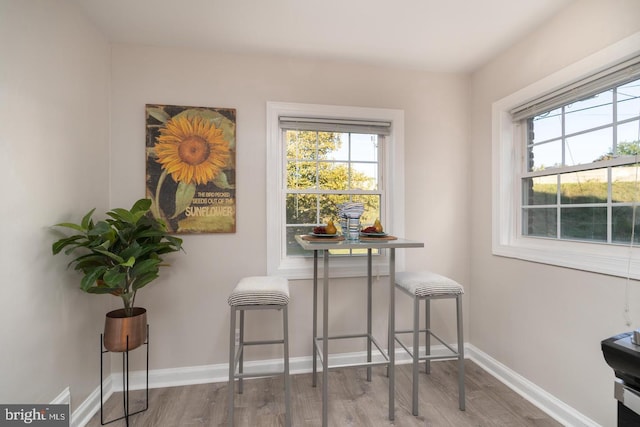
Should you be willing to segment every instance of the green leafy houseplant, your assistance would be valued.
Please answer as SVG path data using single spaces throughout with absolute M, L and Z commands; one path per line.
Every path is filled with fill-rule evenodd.
M 82 219 L 81 224 L 69 223 L 60 223 L 55 226 L 71 229 L 77 233 L 53 242 L 52 251 L 54 255 L 64 250 L 66 254 L 77 255 L 68 265 L 74 265 L 75 270 L 85 273 L 79 285 L 83 291 L 96 294 L 109 294 L 120 297 L 124 304 L 125 317 L 132 316 L 137 291 L 154 280 L 159 276 L 159 267 L 168 264 L 163 264 L 162 255 L 182 250 L 182 239 L 169 235 L 164 222 L 147 215 L 151 207 L 151 199 L 139 199 L 130 210 L 116 208 L 106 213 L 109 218 L 94 223 L 92 218 L 95 208 L 88 212 Z

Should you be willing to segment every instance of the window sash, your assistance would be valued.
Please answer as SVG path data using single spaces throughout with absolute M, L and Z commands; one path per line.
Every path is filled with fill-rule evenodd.
M 527 178 L 522 179 L 521 233 L 524 238 L 545 238 L 561 240 L 571 240 L 592 243 L 604 243 L 612 245 L 637 245 L 639 238 L 635 232 L 638 183 L 640 165 L 634 161 L 598 168 L 594 170 L 599 171 L 602 179 L 593 181 L 593 177 L 583 177 L 582 182 L 587 186 L 583 194 L 578 186 L 578 194 L 565 186 L 580 183 L 580 177 L 571 178 L 573 173 L 555 173 L 546 175 L 555 179 L 547 183 L 539 183 L 543 186 L 548 185 L 553 193 L 541 189 L 527 194 L 528 185 L 536 185 Z M 580 211 L 585 212 L 592 209 L 592 220 L 599 218 L 599 224 L 588 223 L 572 224 L 570 220 L 571 214 Z M 538 223 L 538 228 L 529 228 L 536 215 L 543 215 L 552 222 Z M 624 208 L 631 209 L 629 217 L 621 217 Z M 584 237 L 587 232 L 594 232 L 594 237 Z M 584 198 L 581 202 L 575 202 L 575 196 Z M 573 196 L 565 195 L 567 190 L 574 192 Z M 553 231 L 544 225 L 552 224 Z M 625 220 L 632 224 L 631 231 Z M 624 170 L 630 168 L 631 176 Z M 584 231 L 580 233 L 574 231 L 580 228 Z M 632 179 L 621 179 L 626 175 Z M 598 236 L 597 229 L 601 230 Z
M 640 77 L 640 56 L 635 56 L 631 58 L 574 82 L 552 91 L 516 107 L 511 109 L 510 113 L 514 122 L 522 120 L 576 101 L 606 90 L 613 87 L 625 84 Z
M 563 240 L 576 240 L 592 243 L 625 244 L 625 241 L 616 240 L 616 213 L 629 204 L 612 200 L 613 176 L 612 172 L 615 167 L 627 166 L 636 167 L 635 186 L 638 182 L 638 155 L 617 156 L 617 127 L 622 123 L 640 122 L 640 111 L 631 118 L 620 120 L 617 110 L 619 88 L 630 82 L 640 82 L 638 75 L 629 80 L 628 73 L 621 77 L 619 72 L 630 68 L 617 66 L 613 72 L 590 83 L 590 87 L 600 89 L 589 96 L 612 93 L 608 104 L 611 109 L 604 117 L 605 121 L 588 122 L 590 126 L 568 134 L 566 126 L 567 106 L 585 98 L 568 98 L 569 92 L 563 92 L 554 99 L 563 103 L 538 112 L 534 115 L 522 117 L 519 123 L 524 132 L 520 134 L 522 148 L 526 154 L 522 157 L 520 177 L 522 196 L 520 200 L 520 236 L 525 237 L 539 237 Z M 589 162 L 584 159 L 577 164 L 567 164 L 565 152 L 571 138 L 582 135 L 594 135 L 599 131 L 610 129 L 610 134 L 598 135 L 598 140 L 609 146 L 613 157 L 605 158 L 606 152 Z M 535 170 L 532 156 L 534 148 L 550 142 L 559 142 L 560 153 L 556 153 L 556 166 Z M 545 125 L 537 128 L 533 119 L 553 110 L 558 112 L 559 125 L 552 126 L 552 132 L 545 133 Z M 547 184 L 539 183 L 542 187 L 534 190 L 536 178 L 556 177 L 555 196 L 548 192 Z M 562 193 L 571 186 L 571 182 L 563 182 L 563 177 L 575 176 L 578 191 L 571 190 L 572 195 L 565 197 Z M 634 207 L 630 233 L 631 239 L 628 244 L 637 244 L 634 234 L 635 220 L 635 211 Z M 618 225 L 618 236 L 625 234 L 625 225 Z M 537 142 L 534 137 L 540 130 L 545 139 Z M 631 207 L 635 205 L 639 200 L 632 200 Z M 577 214 L 571 220 L 571 215 L 582 210 Z M 601 192 L 605 185 L 606 195 Z M 553 156 L 546 160 L 553 161 Z
M 329 132 L 348 134 L 346 143 L 349 144 L 348 150 L 349 154 L 346 159 L 336 160 L 321 159 L 314 156 L 308 159 L 285 159 L 285 165 L 289 161 L 300 161 L 317 164 L 324 163 L 342 164 L 347 165 L 351 170 L 351 165 L 363 163 L 376 164 L 376 188 L 372 190 L 360 189 L 351 187 L 351 182 L 348 183 L 348 189 L 328 189 L 319 187 L 319 171 L 316 167 L 315 186 L 307 188 L 296 188 L 287 186 L 288 178 L 287 171 L 285 170 L 283 198 L 282 203 L 286 206 L 289 195 L 345 196 L 349 202 L 361 196 L 372 196 L 377 197 L 379 206 L 375 216 L 385 223 L 385 202 L 386 204 L 384 177 L 383 171 L 385 146 L 387 142 L 384 135 L 367 132 L 366 135 L 377 135 L 376 160 L 361 161 L 351 157 L 353 147 L 351 134 L 365 134 L 362 128 L 350 126 L 350 132 L 346 132 L 343 126 L 339 130 L 332 128 L 329 123 L 323 122 L 322 131 L 311 125 L 319 123 L 315 121 L 309 121 L 309 128 L 303 131 L 312 133 Z M 286 217 L 284 222 L 285 232 L 288 236 L 287 230 L 292 229 L 305 233 L 311 232 L 312 228 L 322 223 L 322 206 L 319 198 L 315 207 L 314 222 L 304 221 L 300 223 L 290 222 Z M 287 131 L 295 130 L 285 125 L 280 120 L 282 144 L 286 147 L 287 143 Z M 367 252 L 350 250 L 345 253 L 335 252 L 339 256 L 363 255 Z M 283 249 L 283 257 L 296 256 L 290 253 L 290 248 L 287 243 Z M 309 251 L 302 251 L 302 256 L 307 257 L 313 256 Z M 333 218 L 335 225 L 340 227 L 339 218 Z M 377 255 L 381 252 L 376 250 L 373 254 Z M 295 248 L 292 252 L 298 252 Z M 372 224 L 373 219 L 369 218 Z

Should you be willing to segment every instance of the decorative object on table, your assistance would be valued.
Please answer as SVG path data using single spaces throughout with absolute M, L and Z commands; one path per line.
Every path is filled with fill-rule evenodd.
M 152 200 L 151 212 L 155 218 L 165 221 L 170 232 L 177 233 L 236 233 L 236 219 L 235 157 L 236 149 L 236 109 L 214 108 L 148 104 L 146 108 L 146 197 Z
M 115 208 L 106 213 L 109 218 L 94 223 L 92 216 L 95 209 L 90 210 L 82 219 L 80 223 L 60 223 L 55 225 L 74 230 L 75 234 L 60 239 L 52 244 L 52 251 L 54 255 L 64 250 L 65 254 L 75 254 L 68 266 L 74 265 L 74 269 L 84 274 L 79 287 L 84 291 L 93 294 L 110 294 L 121 298 L 124 307 L 106 314 L 104 345 L 108 350 L 116 352 L 131 350 L 145 341 L 147 331 L 146 324 L 146 310 L 135 306 L 135 298 L 138 290 L 155 280 L 159 275 L 159 267 L 164 266 L 162 256 L 182 249 L 182 239 L 170 235 L 163 221 L 149 215 L 151 199 L 140 199 L 129 209 Z
M 337 229 L 334 224 L 332 220 L 329 220 L 326 226 L 317 226 L 313 228 L 313 230 L 312 235 L 317 236 L 335 236 L 337 233 Z
M 319 243 L 326 242 L 341 241 L 345 240 L 345 237 L 338 234 L 330 235 L 318 235 L 311 234 L 307 235 L 301 235 L 301 239 L 312 242 L 321 242 Z
M 338 205 L 338 216 L 339 216 L 343 234 L 347 240 L 359 240 L 360 224 L 360 218 L 364 212 L 364 207 L 363 203 L 349 202 Z
M 369 235 L 361 234 L 360 238 L 359 240 L 363 242 L 378 241 L 387 241 L 396 240 L 399 238 L 398 237 L 390 235 L 384 233 L 380 235 Z
M 382 224 L 381 224 L 379 219 L 376 219 L 373 225 L 371 226 L 366 227 L 361 230 L 361 234 L 374 236 L 377 235 L 387 235 L 384 232 Z

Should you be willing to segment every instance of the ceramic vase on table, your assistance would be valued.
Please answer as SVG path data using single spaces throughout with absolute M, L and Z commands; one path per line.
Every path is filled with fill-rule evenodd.
M 353 241 L 359 240 L 360 226 L 360 218 L 364 211 L 364 205 L 361 203 L 349 202 L 351 203 L 345 203 L 338 205 L 338 213 L 343 234 L 345 239 Z

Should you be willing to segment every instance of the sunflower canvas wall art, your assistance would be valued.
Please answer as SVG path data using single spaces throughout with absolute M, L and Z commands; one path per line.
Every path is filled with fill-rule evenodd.
M 235 155 L 236 151 L 236 109 L 216 108 L 146 104 L 146 197 L 152 200 L 151 215 L 165 221 L 170 231 L 174 233 L 235 233 L 236 227 Z

